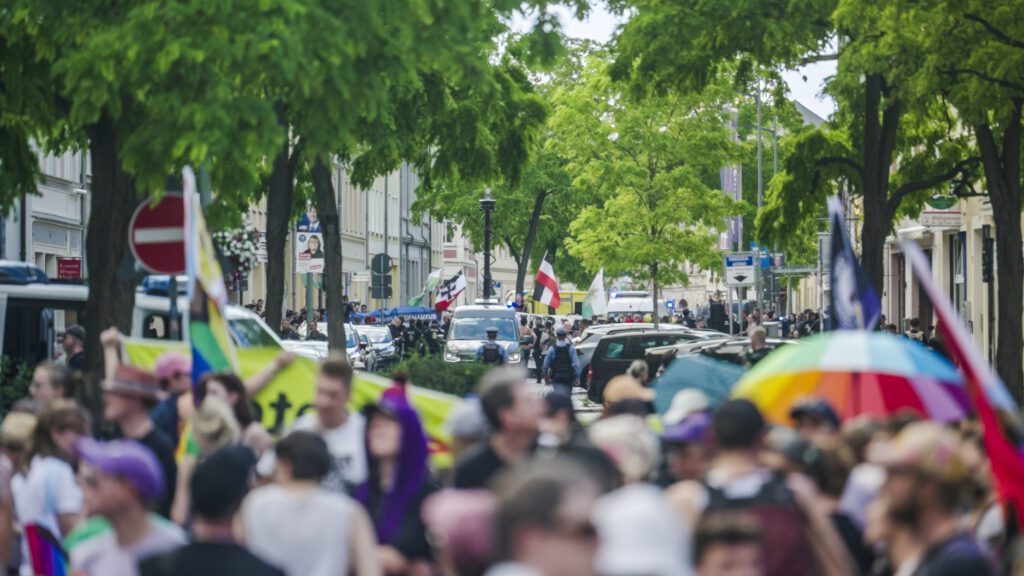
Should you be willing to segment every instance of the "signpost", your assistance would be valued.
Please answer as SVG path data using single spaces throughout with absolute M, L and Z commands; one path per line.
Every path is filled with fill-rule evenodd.
M 725 285 L 731 288 L 742 287 L 750 287 L 754 285 L 755 281 L 755 257 L 753 252 L 737 252 L 724 254 L 725 280 Z
M 129 225 L 129 242 L 132 253 L 142 267 L 153 274 L 169 274 L 168 294 L 170 299 L 171 337 L 177 338 L 178 315 L 177 302 L 177 280 L 176 275 L 184 272 L 186 266 L 185 257 L 185 213 L 183 197 L 177 194 L 166 194 L 158 201 L 148 197 L 135 211 Z
M 82 259 L 77 257 L 57 257 L 57 275 L 58 279 L 80 279 L 82 276 Z

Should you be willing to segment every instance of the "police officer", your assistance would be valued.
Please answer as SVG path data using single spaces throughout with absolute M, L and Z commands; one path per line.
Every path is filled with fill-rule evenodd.
M 543 364 L 543 372 L 555 388 L 562 387 L 564 391 L 571 395 L 572 388 L 576 385 L 579 377 L 580 367 L 577 352 L 568 339 L 568 330 L 559 326 L 556 330 L 556 340 L 549 348 L 545 356 Z
M 508 361 L 506 349 L 496 342 L 498 331 L 496 327 L 490 327 L 486 329 L 487 341 L 478 348 L 476 355 L 476 360 L 485 364 L 494 365 L 503 365 Z

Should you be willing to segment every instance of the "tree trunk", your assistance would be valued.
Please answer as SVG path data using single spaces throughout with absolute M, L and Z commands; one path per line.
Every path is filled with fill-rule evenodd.
M 654 262 L 651 267 L 652 277 L 652 289 L 653 311 L 652 315 L 655 330 L 660 329 L 660 319 L 658 306 L 659 294 L 659 287 L 657 279 L 657 275 L 659 270 L 659 262 Z
M 998 290 L 997 345 L 995 353 L 995 368 L 1018 405 L 1024 400 L 1024 383 L 1021 354 L 1024 349 L 1024 327 L 1021 320 L 1024 315 L 1024 260 L 1022 253 L 1021 208 L 1021 103 L 1016 101 L 1010 122 L 1004 130 L 1001 151 L 988 124 L 977 125 L 974 129 L 981 153 L 995 225 L 996 262 L 998 271 Z
M 886 90 L 884 77 L 870 74 L 865 80 L 865 106 L 863 158 L 862 193 L 864 216 L 861 237 L 862 250 L 861 259 L 862 266 L 872 283 L 882 293 L 884 282 L 884 252 L 885 240 L 891 228 L 894 210 L 890 209 L 888 192 L 895 138 L 900 118 L 900 108 L 897 101 L 884 105 L 883 98 Z
M 520 264 L 517 269 L 516 290 L 517 295 L 522 293 L 525 288 L 525 279 L 528 269 L 531 254 L 535 243 L 544 204 L 549 192 L 543 191 L 537 195 L 531 215 L 529 226 L 524 242 L 521 258 L 519 260 Z
M 266 267 L 267 292 L 266 297 L 266 323 L 275 331 L 280 330 L 285 298 L 285 280 L 288 259 L 294 256 L 285 253 L 291 219 L 294 190 L 294 169 L 297 158 L 290 158 L 291 148 L 287 135 L 274 159 L 269 182 L 267 205 L 267 247 L 268 257 Z M 279 122 L 286 126 L 283 106 L 279 104 L 276 107 Z
M 324 277 L 326 286 L 326 297 L 328 313 L 328 348 L 333 353 L 345 354 L 346 348 L 345 320 L 342 310 L 343 284 L 342 280 L 343 260 L 340 232 L 338 207 L 334 189 L 331 179 L 331 170 L 319 158 L 314 164 L 311 171 L 323 236 L 325 261 Z
M 129 222 L 140 201 L 135 192 L 134 179 L 123 170 L 118 153 L 118 143 L 112 119 L 105 115 L 88 129 L 93 179 L 90 194 L 90 214 L 86 247 L 88 262 L 89 297 L 86 306 L 86 317 L 89 325 L 86 344 L 86 366 L 92 374 L 102 374 L 103 355 L 99 340 L 99 332 L 114 325 L 123 333 L 130 333 L 135 296 L 136 280 L 134 269 L 127 268 L 129 249 Z M 89 386 L 81 399 L 94 411 L 99 407 L 99 396 L 97 387 Z

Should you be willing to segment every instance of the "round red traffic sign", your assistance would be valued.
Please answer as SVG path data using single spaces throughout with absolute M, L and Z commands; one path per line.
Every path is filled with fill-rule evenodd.
M 166 194 L 158 201 L 152 198 L 146 199 L 136 210 L 130 223 L 129 232 L 130 247 L 137 261 L 148 271 L 155 274 L 179 274 L 185 271 L 184 216 L 183 196 Z

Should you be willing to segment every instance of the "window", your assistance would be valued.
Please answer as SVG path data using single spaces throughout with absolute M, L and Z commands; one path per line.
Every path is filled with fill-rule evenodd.
M 279 345 L 273 335 L 263 329 L 259 322 L 248 318 L 237 319 L 229 320 L 229 327 L 232 335 L 237 345 L 244 348 L 255 347 L 274 347 Z
M 445 228 L 444 237 L 444 242 L 449 244 L 454 243 L 455 235 L 455 227 L 454 223 L 450 221 L 446 221 L 444 224 Z
M 618 359 L 623 357 L 625 348 L 625 341 L 616 341 L 610 342 L 605 351 L 603 357 L 607 359 Z

